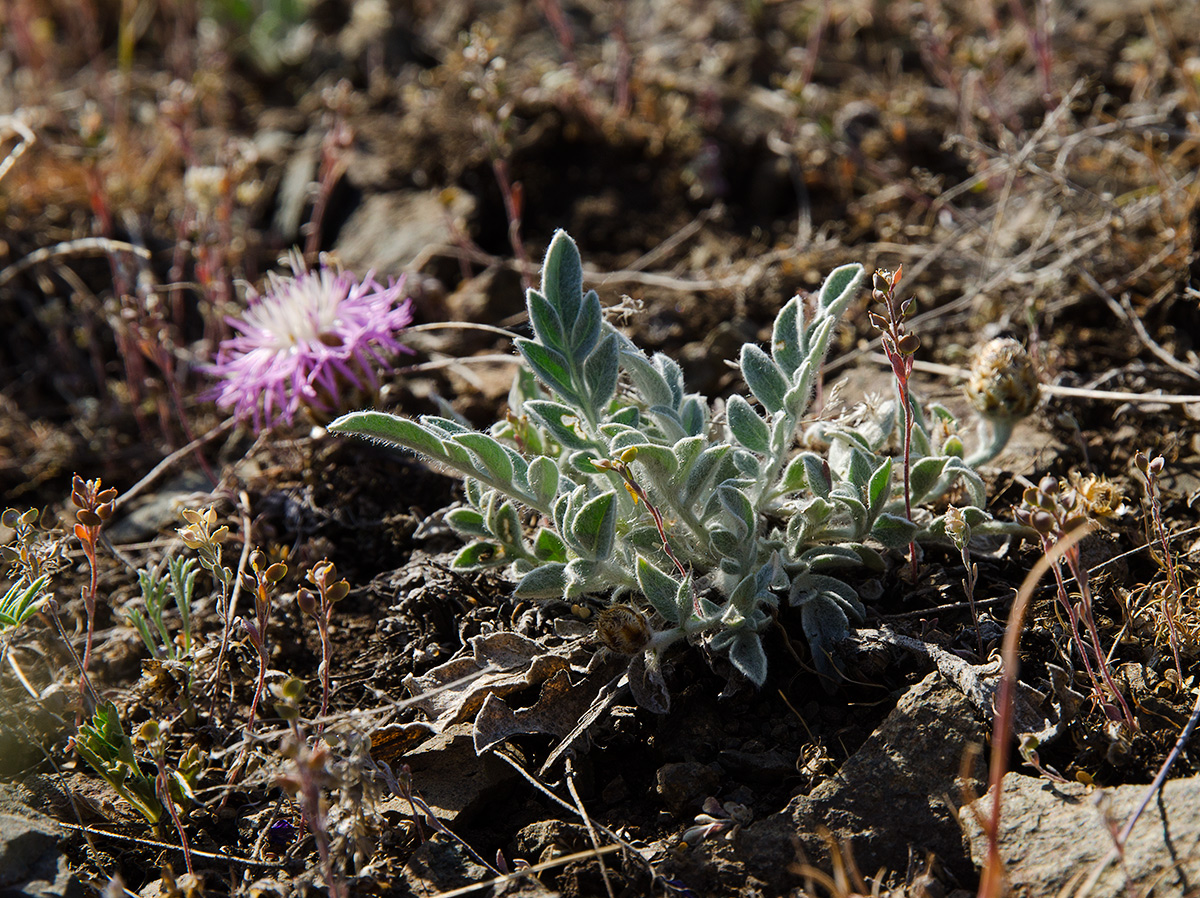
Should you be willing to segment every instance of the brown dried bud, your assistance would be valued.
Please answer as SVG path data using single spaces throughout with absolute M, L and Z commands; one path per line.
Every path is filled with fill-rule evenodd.
M 903 335 L 899 340 L 897 344 L 898 351 L 903 355 L 912 355 L 920 348 L 920 339 L 916 334 L 911 332 Z

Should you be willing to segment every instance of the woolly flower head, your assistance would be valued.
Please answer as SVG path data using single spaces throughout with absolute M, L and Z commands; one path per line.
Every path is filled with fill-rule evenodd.
M 970 401 L 983 416 L 992 421 L 1013 422 L 1029 415 L 1037 405 L 1039 396 L 1039 379 L 1028 353 L 1017 341 L 1010 338 L 995 338 L 981 348 L 972 366 L 965 390 Z
M 307 270 L 299 252 L 294 250 L 285 258 L 293 275 L 270 274 L 265 294 L 249 293 L 249 308 L 241 320 L 226 319 L 240 334 L 223 342 L 210 373 L 222 382 L 210 395 L 221 408 L 232 408 L 239 418 L 252 420 L 256 432 L 282 421 L 290 424 L 302 406 L 330 412 L 340 403 L 340 389 L 348 385 L 362 390 L 378 388 L 375 367 L 391 367 L 385 355 L 411 351 L 395 338 L 412 321 L 411 300 L 402 298 L 403 279 L 382 287 L 370 272 L 362 281 L 329 265 L 324 257 L 316 270 Z

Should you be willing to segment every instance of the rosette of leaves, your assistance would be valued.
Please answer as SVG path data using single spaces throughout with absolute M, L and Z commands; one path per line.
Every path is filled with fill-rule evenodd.
M 344 415 L 329 430 L 364 436 L 414 451 L 464 476 L 466 504 L 447 513 L 446 522 L 468 541 L 454 562 L 459 569 L 507 568 L 519 597 L 547 600 L 601 595 L 652 610 L 654 631 L 644 647 L 654 668 L 663 648 L 682 638 L 726 655 L 736 669 L 760 686 L 768 673 L 762 638 L 782 600 L 797 607 L 819 671 L 836 678 L 832 649 L 864 615 L 853 569 L 882 570 L 882 549 L 906 548 L 913 538 L 944 538 L 944 521 L 928 512 L 908 520 L 889 448 L 895 411 L 856 427 L 832 424 L 821 430 L 828 454 L 794 450 L 834 328 L 860 289 L 864 269 L 855 263 L 834 269 L 812 300 L 794 296 L 778 312 L 769 351 L 748 343 L 741 350 L 739 368 L 755 402 L 734 394 L 717 416 L 712 401 L 687 391 L 680 366 L 661 352 L 649 357 L 605 320 L 599 296 L 583 287 L 581 260 L 573 240 L 559 230 L 546 253 L 540 288 L 526 293 L 533 336 L 515 341 L 526 366 L 514 382 L 507 419 L 480 433 L 444 416 L 410 418 L 370 411 Z M 914 407 L 912 504 L 933 502 L 959 481 L 971 496 L 964 511 L 973 527 L 986 521 L 982 481 L 963 461 L 956 436 L 936 447 L 924 414 Z

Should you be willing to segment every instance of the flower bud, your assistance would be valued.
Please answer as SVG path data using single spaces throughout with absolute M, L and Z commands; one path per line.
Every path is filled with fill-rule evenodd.
M 914 355 L 920 345 L 920 339 L 916 334 L 911 332 L 903 335 L 899 340 L 897 344 L 898 351 L 903 355 Z

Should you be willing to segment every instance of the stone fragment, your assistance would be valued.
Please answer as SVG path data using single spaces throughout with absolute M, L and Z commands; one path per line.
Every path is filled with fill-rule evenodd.
M 1099 789 L 1075 783 L 1059 784 L 1011 772 L 1002 780 L 1002 803 L 999 849 L 1007 871 L 1010 895 L 1016 898 L 1061 894 L 1086 894 L 1091 898 L 1118 898 L 1129 894 L 1150 895 L 1160 898 L 1195 894 L 1200 877 L 1200 777 L 1169 781 L 1144 811 L 1125 846 L 1123 864 L 1113 854 L 1112 826 L 1119 830 L 1143 798 L 1147 785 L 1130 785 Z M 991 797 L 985 796 L 963 810 L 961 817 L 975 864 L 982 864 L 987 857 L 987 840 L 975 814 L 990 815 Z

